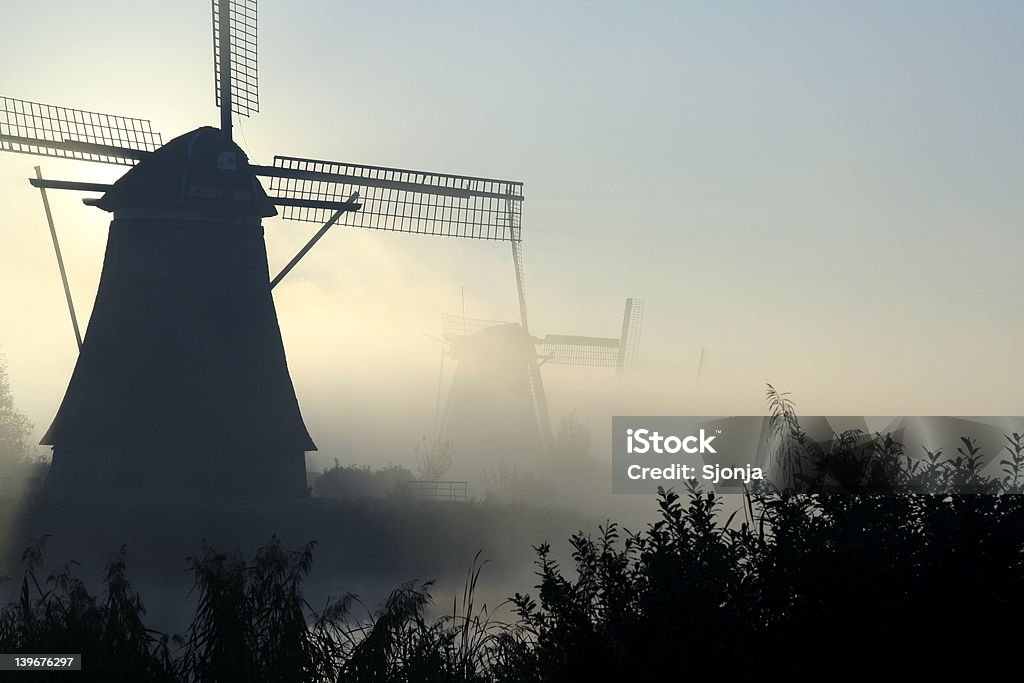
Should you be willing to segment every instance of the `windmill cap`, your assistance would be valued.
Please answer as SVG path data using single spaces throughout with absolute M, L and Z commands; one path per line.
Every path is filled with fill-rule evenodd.
M 247 156 L 235 143 L 225 140 L 220 130 L 212 127 L 202 127 L 173 139 L 147 156 L 117 181 L 94 205 L 109 212 L 125 209 L 140 210 L 190 210 L 222 216 L 268 217 L 276 215 L 277 211 L 250 167 Z
M 536 358 L 535 340 L 523 330 L 519 323 L 503 323 L 479 330 L 468 336 L 452 336 L 449 341 L 451 345 L 451 356 L 457 360 L 468 357 L 521 357 L 526 360 Z

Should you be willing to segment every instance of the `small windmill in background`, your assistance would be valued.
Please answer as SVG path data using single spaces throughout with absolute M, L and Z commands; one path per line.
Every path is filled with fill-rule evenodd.
M 473 436 L 482 434 L 499 449 L 512 449 L 530 452 L 550 451 L 554 441 L 548 402 L 541 372 L 543 364 L 614 368 L 619 373 L 636 368 L 643 320 L 644 301 L 631 298 L 626 300 L 619 338 L 556 334 L 534 337 L 519 324 L 444 314 L 441 321 L 443 339 L 448 346 L 448 355 L 457 363 L 439 430 L 454 439 L 457 448 L 464 449 L 467 441 L 481 441 Z M 469 450 L 480 450 L 480 446 L 470 445 Z M 438 391 L 440 396 L 443 365 Z
M 61 408 L 42 442 L 55 448 L 47 488 L 62 493 L 138 490 L 145 495 L 184 486 L 205 497 L 230 488 L 231 495 L 299 495 L 305 492 L 303 451 L 316 450 L 298 411 L 270 292 L 334 224 L 388 231 L 496 241 L 510 244 L 523 331 L 528 329 L 521 246 L 522 182 L 278 155 L 271 166 L 252 165 L 232 139 L 232 115 L 248 117 L 259 111 L 256 0 L 212 0 L 215 91 L 221 128 L 203 127 L 165 143 L 147 120 L 0 97 L 0 150 L 133 167 L 112 185 L 43 178 L 40 171 L 29 182 L 42 192 L 68 303 L 81 352 Z M 50 188 L 97 194 L 82 202 L 113 213 L 100 285 L 86 335 L 81 338 L 45 192 Z M 281 212 L 284 219 L 319 223 L 319 230 L 274 279 L 268 275 L 262 220 Z M 243 469 L 252 475 L 242 482 L 231 478 Z M 268 194 L 257 178 L 270 178 Z

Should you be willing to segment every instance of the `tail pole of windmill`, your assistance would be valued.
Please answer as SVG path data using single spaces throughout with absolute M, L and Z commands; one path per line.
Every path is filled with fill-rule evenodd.
M 47 194 L 45 186 L 39 188 L 44 211 L 53 245 L 64 292 L 77 345 L 79 352 L 82 347 L 82 338 L 66 271 Z M 36 179 L 42 180 L 41 166 L 35 166 Z

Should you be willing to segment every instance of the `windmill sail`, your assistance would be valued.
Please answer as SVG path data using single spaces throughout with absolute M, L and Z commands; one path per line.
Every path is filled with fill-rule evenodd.
M 270 190 L 274 196 L 304 201 L 340 201 L 357 191 L 363 204 L 362 210 L 345 217 L 344 225 L 389 231 L 514 242 L 519 242 L 523 186 L 522 182 L 281 156 L 275 156 L 273 167 L 256 167 L 257 174 L 271 177 Z M 330 216 L 329 210 L 304 206 L 284 207 L 282 216 L 287 219 L 322 223 Z
M 457 337 L 463 337 L 471 335 L 481 330 L 496 326 L 509 324 L 508 321 L 503 321 L 469 318 L 459 315 L 442 313 L 441 318 L 441 323 L 442 337 L 447 341 L 451 341 Z
M 538 344 L 540 356 L 550 363 L 568 365 L 598 367 L 617 367 L 619 363 L 619 356 L 620 340 L 615 338 L 590 337 L 575 335 L 546 335 Z
M 38 155 L 122 165 L 132 165 L 162 145 L 161 134 L 153 132 L 151 123 L 147 120 L 75 109 L 0 96 L 0 150 Z
M 215 80 L 215 99 L 218 107 L 224 107 L 224 99 L 228 100 L 228 116 L 232 113 L 247 117 L 259 111 L 257 40 L 258 13 L 256 0 L 212 0 Z
M 643 323 L 644 309 L 644 303 L 643 299 L 628 298 L 625 305 L 619 349 L 620 353 L 618 365 L 621 369 L 630 370 L 635 368 L 638 362 L 640 335 Z

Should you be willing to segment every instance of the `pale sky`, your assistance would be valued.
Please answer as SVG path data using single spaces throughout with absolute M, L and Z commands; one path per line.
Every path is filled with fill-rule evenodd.
M 260 6 L 260 114 L 236 124 L 236 140 L 260 164 L 276 153 L 524 180 L 524 234 L 532 331 L 617 337 L 624 297 L 647 300 L 641 370 L 630 381 L 646 391 L 685 395 L 672 404 L 695 414 L 760 413 L 765 381 L 792 392 L 803 412 L 822 414 L 1024 414 L 1024 368 L 1016 359 L 1024 324 L 1018 311 L 1024 188 L 1024 4 L 1007 2 L 743 2 L 725 3 L 583 2 L 262 2 Z M 330 234 L 274 294 L 293 377 L 311 433 L 331 458 L 368 439 L 367 426 L 400 414 L 412 433 L 429 429 L 437 384 L 439 346 L 421 333 L 439 335 L 439 313 L 459 311 L 464 287 L 467 316 L 514 319 L 517 314 L 510 254 L 507 245 L 345 230 Z M 150 119 L 166 140 L 201 125 L 216 125 L 209 2 L 79 2 L 5 0 L 0 13 L 0 95 Z M 110 182 L 125 169 L 4 153 L 0 157 L 0 353 L 7 355 L 15 396 L 42 433 L 59 403 L 77 355 L 38 194 L 26 181 L 37 163 L 49 177 Z M 109 216 L 80 204 L 81 193 L 50 193 L 82 324 L 95 296 Z M 545 368 L 555 415 L 577 406 L 603 429 L 616 381 L 609 372 Z M 266 224 L 272 272 L 285 263 L 316 226 L 274 219 Z M 692 397 L 699 349 L 706 348 L 708 363 L 699 392 Z M 401 461 L 407 433 L 393 443 Z

